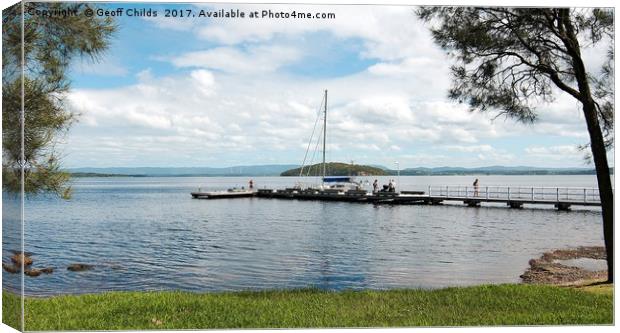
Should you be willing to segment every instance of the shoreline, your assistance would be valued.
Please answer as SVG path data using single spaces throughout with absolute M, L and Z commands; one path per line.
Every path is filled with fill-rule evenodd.
M 350 290 L 334 291 L 312 288 L 285 290 L 199 292 L 183 291 L 111 291 L 83 294 L 62 294 L 51 296 L 25 296 L 27 330 L 117 330 L 150 329 L 238 329 L 379 327 L 543 325 L 613 325 L 613 297 L 614 285 L 591 279 L 575 273 L 574 267 L 568 270 L 572 273 L 567 276 L 561 266 L 559 270 L 547 269 L 558 265 L 554 260 L 581 258 L 601 259 L 601 247 L 580 247 L 546 252 L 540 258 L 530 260 L 530 271 L 536 272 L 539 279 L 525 279 L 519 284 L 490 284 L 432 289 L 412 288 L 380 290 Z M 3 289 L 3 322 L 14 327 L 19 322 L 20 296 Z M 566 276 L 574 279 L 567 284 Z

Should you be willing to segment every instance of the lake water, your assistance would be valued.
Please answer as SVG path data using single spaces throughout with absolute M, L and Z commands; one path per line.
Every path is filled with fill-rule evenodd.
M 54 267 L 54 274 L 25 278 L 26 294 L 45 295 L 64 293 L 88 293 L 115 290 L 176 290 L 203 291 L 248 290 L 315 287 L 332 290 L 350 289 L 429 288 L 487 283 L 518 282 L 530 259 L 554 248 L 603 245 L 601 212 L 596 208 L 565 212 L 546 207 L 510 209 L 500 205 L 471 208 L 457 204 L 437 206 L 411 205 L 402 206 L 248 198 L 209 200 L 193 200 L 188 192 L 198 189 L 223 189 L 247 185 L 248 178 L 84 178 L 75 180 L 73 198 L 67 201 L 45 195 L 26 200 L 25 249 L 32 254 L 35 268 Z M 499 185 L 596 187 L 595 176 L 480 176 L 481 186 Z M 14 220 L 16 206 L 5 195 L 3 207 L 3 261 L 8 262 L 12 250 L 19 250 L 19 224 Z M 405 190 L 425 190 L 430 185 L 470 185 L 475 177 L 446 176 L 420 177 L 398 177 L 399 188 Z M 296 178 L 258 177 L 253 179 L 257 187 L 281 188 L 295 184 Z M 18 289 L 20 282 L 19 275 L 3 272 L 4 289 Z M 84 263 L 96 265 L 93 271 L 72 272 L 65 269 L 70 263 Z M 387 183 L 388 178 L 380 178 L 380 183 Z

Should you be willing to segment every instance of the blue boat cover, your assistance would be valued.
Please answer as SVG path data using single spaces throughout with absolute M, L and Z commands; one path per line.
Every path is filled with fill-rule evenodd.
M 344 176 L 334 176 L 330 177 L 325 177 L 323 178 L 323 182 L 327 183 L 338 182 L 353 182 L 351 178 L 352 177 Z

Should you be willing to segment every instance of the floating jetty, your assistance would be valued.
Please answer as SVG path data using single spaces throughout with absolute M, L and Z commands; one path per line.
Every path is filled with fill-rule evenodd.
M 571 206 L 601 206 L 598 189 L 594 188 L 576 188 L 522 187 L 490 186 L 477 188 L 470 186 L 429 186 L 427 191 L 376 192 L 372 193 L 365 190 L 355 189 L 315 189 L 311 188 L 259 189 L 255 191 L 231 192 L 193 192 L 191 197 L 209 199 L 222 198 L 255 197 L 271 199 L 306 200 L 331 201 L 383 204 L 416 204 L 439 205 L 445 202 L 461 202 L 468 207 L 478 207 L 483 203 L 502 203 L 511 208 L 521 208 L 525 205 L 549 205 L 561 210 L 570 210 Z M 218 195 L 208 195 L 208 193 L 218 193 Z
M 190 193 L 193 198 L 198 199 L 212 199 L 229 198 L 246 197 L 250 197 L 255 196 L 256 192 L 249 190 L 242 190 L 230 189 L 232 190 L 223 191 L 201 192 L 202 191 L 194 192 Z

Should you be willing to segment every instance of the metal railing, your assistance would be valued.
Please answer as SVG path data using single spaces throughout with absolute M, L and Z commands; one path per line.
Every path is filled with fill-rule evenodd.
M 574 202 L 596 203 L 600 203 L 600 200 L 598 188 L 555 187 L 534 187 L 512 186 L 482 186 L 476 187 L 472 186 L 452 185 L 446 185 L 442 186 L 428 186 L 428 195 L 434 197 L 449 197 L 487 199 L 510 200 L 537 201 Z

